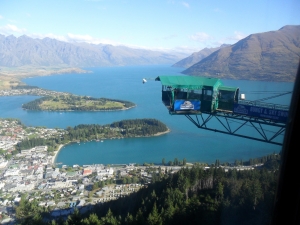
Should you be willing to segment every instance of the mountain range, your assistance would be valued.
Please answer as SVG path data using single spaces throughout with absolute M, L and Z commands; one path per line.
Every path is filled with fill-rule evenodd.
M 219 47 L 213 48 L 205 48 L 188 56 L 182 53 L 157 51 L 102 44 L 74 43 L 65 42 L 50 38 L 36 39 L 24 35 L 19 37 L 0 35 L 0 67 L 12 67 L 16 68 L 27 67 L 91 67 L 114 66 L 141 65 L 147 65 L 170 64 L 176 67 L 181 67 L 186 69 L 181 72 L 184 74 L 198 76 L 215 77 L 227 79 L 239 79 L 269 81 L 282 81 L 293 82 L 297 71 L 300 53 L 300 25 L 287 25 L 276 31 L 263 32 L 263 33 L 252 34 L 232 45 L 224 44 Z
M 294 82 L 299 62 L 300 50 L 300 25 L 289 25 L 283 27 L 277 31 L 273 31 L 261 33 L 252 34 L 232 45 L 223 47 L 213 52 L 206 57 L 186 69 L 181 73 L 191 75 L 230 79 L 258 80 L 263 81 L 277 81 Z M 193 54 L 193 55 L 181 61 L 188 60 L 192 61 L 193 56 L 197 56 L 197 54 Z M 179 65 L 177 63 L 172 66 Z M 185 65 L 180 64 L 184 68 Z M 198 54 L 202 52 L 201 50 Z
M 165 64 L 172 64 L 188 55 L 176 52 L 170 53 L 140 49 L 136 49 L 123 46 L 118 46 L 99 44 L 98 45 L 85 43 L 69 43 L 50 38 L 38 39 L 31 38 L 25 35 L 18 37 L 18 38 L 12 35 L 8 36 L 0 35 L 0 66 L 5 67 L 36 66 L 47 66 L 90 67 L 113 66 L 138 65 Z

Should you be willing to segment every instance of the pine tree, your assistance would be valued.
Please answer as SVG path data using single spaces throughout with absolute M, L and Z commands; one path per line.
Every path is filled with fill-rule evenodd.
M 147 224 L 152 225 L 161 225 L 162 223 L 162 221 L 159 214 L 156 206 L 156 202 L 154 202 L 154 205 L 152 210 L 147 219 Z
M 162 161 L 162 165 L 165 165 L 165 158 L 163 158 Z
M 81 215 L 78 209 L 76 207 L 73 213 L 74 214 L 69 215 L 67 221 L 66 221 L 68 225 L 79 225 L 83 224 L 81 222 L 82 217 L 81 219 Z

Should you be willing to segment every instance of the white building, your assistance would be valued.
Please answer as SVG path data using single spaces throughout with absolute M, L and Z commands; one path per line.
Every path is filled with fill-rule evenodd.
M 4 177 L 9 176 L 15 176 L 19 175 L 19 171 L 21 170 L 18 169 L 10 169 L 6 170 L 6 172 L 4 173 Z
M 7 191 L 11 192 L 15 192 L 20 191 L 20 192 L 29 191 L 34 189 L 34 184 L 32 183 L 30 184 L 26 184 L 28 185 L 22 184 L 17 184 L 17 186 L 12 188 Z
M 61 181 L 55 181 L 53 186 L 52 184 L 52 188 L 64 188 L 73 187 L 72 182 L 68 181 L 65 182 Z
M 35 152 L 39 153 L 37 152 L 47 152 L 48 147 L 46 146 L 37 146 L 34 148 Z
M 8 161 L 6 161 L 2 159 L 0 159 L 0 169 L 5 168 L 7 165 Z
M 5 185 L 5 183 L 4 182 L 0 182 L 0 189 L 2 189 Z

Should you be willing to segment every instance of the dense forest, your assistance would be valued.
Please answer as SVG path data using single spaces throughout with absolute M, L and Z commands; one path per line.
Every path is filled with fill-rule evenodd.
M 110 138 L 123 138 L 144 136 L 152 136 L 158 133 L 162 132 L 166 132 L 168 129 L 165 124 L 155 119 L 136 119 L 132 120 L 124 120 L 117 122 L 115 122 L 109 125 L 99 125 L 95 124 L 89 125 L 78 125 L 73 128 L 69 127 L 66 129 L 69 133 L 64 136 L 64 138 L 71 141 L 76 140 L 88 140 Z
M 184 167 L 176 173 L 169 171 L 165 173 L 160 170 L 156 172 L 156 176 L 148 186 L 129 196 L 95 206 L 92 211 L 81 215 L 77 209 L 65 219 L 61 218 L 54 220 L 48 217 L 49 214 L 38 207 L 34 201 L 30 202 L 23 197 L 19 206 L 16 210 L 20 224 L 27 224 L 29 220 L 31 224 L 59 224 L 63 225 L 80 224 L 90 225 L 95 224 L 147 224 L 151 225 L 158 224 L 178 224 L 233 225 L 237 224 L 244 225 L 256 225 L 269 224 L 273 211 L 274 198 L 277 186 L 280 158 L 279 154 L 274 154 L 268 158 L 266 164 L 276 165 L 276 167 L 263 166 L 257 169 L 245 170 L 229 169 L 228 172 L 225 168 L 215 166 L 205 169 L 198 164 L 194 164 L 192 168 Z M 46 217 L 50 220 L 45 221 Z
M 35 138 L 23 141 L 17 144 L 16 148 L 20 151 L 20 150 L 32 148 L 36 146 L 44 145 L 48 146 L 49 151 L 52 151 L 56 149 L 58 145 L 62 144 L 66 144 L 73 141 L 86 141 L 103 139 L 114 138 L 144 137 L 153 136 L 159 133 L 168 131 L 167 126 L 161 122 L 155 119 L 135 119 L 133 120 L 124 120 L 105 125 L 92 124 L 88 125 L 80 125 L 73 127 L 67 127 L 66 132 L 63 136 L 59 136 L 55 138 L 47 139 L 39 138 Z
M 24 104 L 23 103 L 22 107 L 27 110 L 33 110 L 42 111 L 40 110 L 55 111 L 57 110 L 62 111 L 94 111 L 117 110 L 121 110 L 130 108 L 135 106 L 135 104 L 131 102 L 122 100 L 111 99 L 105 98 L 95 98 L 87 96 L 66 95 L 62 95 L 52 96 L 46 96 L 32 101 Z
M 20 142 L 16 145 L 16 149 L 19 153 L 21 150 L 30 149 L 37 146 L 48 146 L 48 151 L 51 151 L 49 152 L 56 150 L 59 144 L 58 142 L 58 138 L 45 139 L 43 138 L 31 138 L 33 139 L 24 140 Z

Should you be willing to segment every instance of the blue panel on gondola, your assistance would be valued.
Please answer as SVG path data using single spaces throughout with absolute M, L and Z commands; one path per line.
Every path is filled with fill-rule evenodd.
M 175 111 L 179 111 L 196 110 L 200 110 L 200 108 L 201 102 L 198 100 L 175 100 L 174 105 L 174 109 Z
M 249 116 L 261 118 L 265 119 L 269 119 L 273 121 L 282 122 L 286 123 L 287 121 L 288 115 L 288 111 L 275 109 L 267 108 L 256 106 L 246 105 L 238 104 L 234 104 L 234 108 L 233 112 L 237 114 L 241 114 Z

